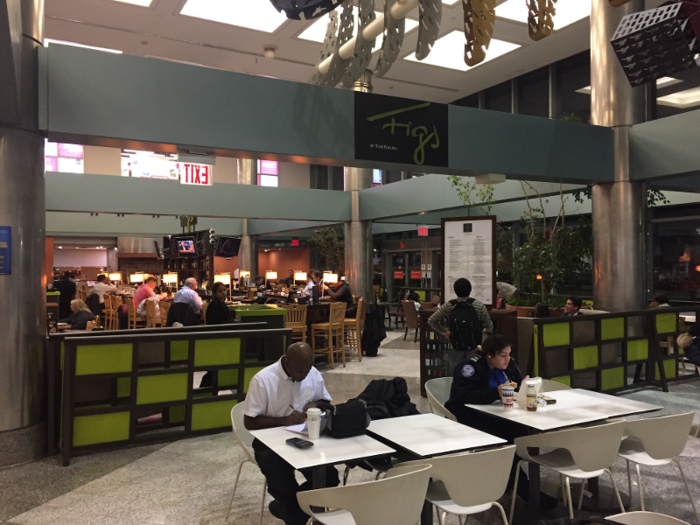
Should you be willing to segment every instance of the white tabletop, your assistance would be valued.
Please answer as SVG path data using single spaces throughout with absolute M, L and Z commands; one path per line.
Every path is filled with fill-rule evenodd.
M 557 403 L 538 408 L 537 412 L 528 412 L 525 407 L 515 403 L 513 409 L 505 410 L 500 402 L 489 405 L 464 405 L 469 408 L 497 416 L 541 431 L 545 431 L 617 417 L 659 410 L 663 407 L 632 400 L 626 398 L 580 389 L 572 389 L 544 393 L 546 396 L 556 399 Z
M 421 457 L 431 456 L 464 450 L 507 443 L 505 440 L 434 414 L 421 414 L 373 421 L 367 430 Z
M 331 438 L 323 435 L 317 440 L 313 441 L 314 446 L 307 449 L 299 449 L 286 443 L 287 439 L 295 437 L 303 437 L 296 433 L 287 430 L 283 427 L 279 427 L 252 431 L 251 434 L 276 453 L 296 469 L 302 469 L 325 465 L 331 465 L 353 460 L 362 459 L 394 453 L 395 450 L 366 435 L 340 439 Z
M 693 311 L 692 313 L 681 313 L 680 315 L 686 323 L 692 324 L 696 322 L 696 315 Z

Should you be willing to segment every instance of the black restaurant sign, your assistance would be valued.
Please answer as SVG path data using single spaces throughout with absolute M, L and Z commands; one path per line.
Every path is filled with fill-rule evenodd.
M 414 100 L 356 92 L 355 97 L 355 159 L 427 166 L 448 167 L 448 105 Z

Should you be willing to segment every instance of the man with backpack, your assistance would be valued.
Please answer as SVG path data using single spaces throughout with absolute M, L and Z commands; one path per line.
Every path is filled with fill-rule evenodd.
M 439 307 L 433 315 L 429 318 L 428 323 L 432 329 L 448 338 L 451 344 L 448 350 L 449 360 L 448 374 L 451 376 L 457 364 L 467 358 L 481 343 L 483 333 L 493 332 L 493 323 L 484 304 L 470 297 L 472 286 L 469 280 L 465 278 L 455 280 L 454 291 L 458 298 L 446 303 Z

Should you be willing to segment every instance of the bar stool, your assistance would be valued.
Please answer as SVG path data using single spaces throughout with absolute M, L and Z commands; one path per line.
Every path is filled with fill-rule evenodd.
M 311 329 L 311 334 L 312 348 L 315 354 L 328 354 L 331 368 L 334 368 L 334 353 L 341 353 L 343 366 L 345 368 L 345 356 L 343 336 L 344 330 L 344 318 L 347 304 L 342 302 L 331 303 L 330 308 L 329 322 L 325 323 L 313 323 Z M 325 347 L 316 349 L 316 337 L 325 337 L 327 342 Z
M 355 318 L 348 318 L 344 319 L 344 335 L 350 349 L 357 351 L 359 361 L 362 362 L 361 331 L 362 322 L 366 319 L 366 306 L 363 297 L 359 297 L 357 301 L 357 312 Z
M 139 327 L 146 327 L 146 318 L 136 317 L 136 308 L 133 299 L 131 299 L 126 302 L 127 306 L 128 320 L 128 329 L 135 329 Z
M 282 306 L 288 311 L 285 318 L 285 327 L 292 329 L 292 340 L 306 341 L 307 331 L 307 305 L 291 304 Z

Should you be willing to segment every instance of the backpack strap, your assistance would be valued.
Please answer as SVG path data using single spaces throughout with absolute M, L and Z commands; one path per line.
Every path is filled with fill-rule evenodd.
M 473 306 L 473 304 L 475 300 L 475 299 L 471 297 L 466 300 L 467 304 L 470 304 L 468 305 Z
M 458 302 L 458 300 L 456 299 L 452 299 L 454 300 L 450 300 L 449 303 L 450 304 L 451 304 L 453 308 Z

